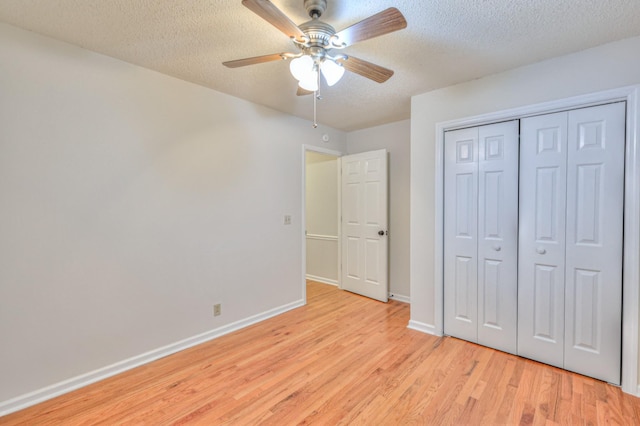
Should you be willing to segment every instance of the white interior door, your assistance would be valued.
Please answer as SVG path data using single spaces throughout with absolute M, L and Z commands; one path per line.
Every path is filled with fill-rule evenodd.
M 521 194 L 530 194 L 521 198 L 520 216 L 518 354 L 613 383 L 620 384 L 622 276 L 622 240 L 625 121 L 625 104 L 618 103 L 529 118 L 522 120 L 521 173 Z
M 444 330 L 447 334 L 512 353 L 516 352 L 517 290 L 518 151 L 518 120 L 447 132 L 445 136 L 445 170 L 444 271 L 445 279 Z
M 342 201 L 342 229 L 341 233 L 342 275 L 341 280 L 343 289 L 385 302 L 388 301 L 388 190 L 387 153 L 385 149 L 341 157 Z

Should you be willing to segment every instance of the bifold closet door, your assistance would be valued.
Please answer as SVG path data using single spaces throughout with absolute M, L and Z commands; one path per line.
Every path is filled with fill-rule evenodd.
M 567 209 L 565 301 L 565 368 L 580 373 L 620 385 L 621 356 L 623 224 L 625 121 L 625 103 L 617 103 L 601 106 L 576 110 L 569 112 L 567 179 Z
M 479 127 L 478 236 L 478 343 L 511 353 L 516 353 L 517 341 L 517 246 L 518 224 L 518 161 L 519 147 L 518 141 L 519 121 L 508 122 Z
M 477 275 L 478 243 L 477 239 L 478 187 L 478 128 L 471 128 L 445 132 L 444 231 L 444 333 L 477 343 Z
M 507 122 L 447 132 L 445 136 L 445 219 L 444 240 L 445 308 L 444 329 L 446 334 L 512 353 L 516 353 L 517 289 L 518 146 L 518 121 Z
M 567 112 L 552 114 L 521 119 L 520 175 L 519 268 L 518 287 L 518 354 L 533 359 L 562 368 L 564 356 L 564 292 L 565 258 L 566 182 L 566 164 Z
M 622 245 L 625 121 L 625 103 L 606 105 L 523 119 L 521 125 L 520 228 L 519 255 L 518 354 L 616 384 L 620 384 L 622 283 Z

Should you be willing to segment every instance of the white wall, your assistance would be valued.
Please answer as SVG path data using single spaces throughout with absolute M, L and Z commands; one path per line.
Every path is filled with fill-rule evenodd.
M 389 153 L 389 267 L 390 292 L 399 300 L 408 300 L 411 294 L 409 283 L 409 244 L 410 228 L 409 224 L 410 164 L 410 120 L 406 120 L 392 123 L 352 132 L 347 134 L 347 151 L 351 154 L 386 148 Z
M 319 144 L 344 153 L 346 134 L 329 128 L 312 129 L 311 123 L 176 79 L 0 23 L 0 407 L 3 401 L 261 313 L 302 302 L 301 144 Z M 212 317 L 212 304 L 222 303 L 222 316 Z M 293 225 L 284 226 L 283 215 L 292 214 Z M 319 140 L 324 132 L 332 137 L 329 146 Z
M 338 157 L 316 152 L 306 151 L 306 220 L 307 242 L 306 273 L 308 278 L 327 283 L 338 284 L 338 266 L 339 262 L 338 237 L 338 221 L 339 217 L 338 204 Z
M 435 184 L 435 127 L 436 123 L 595 92 L 640 83 L 640 37 L 620 41 L 465 83 L 412 97 L 411 140 L 411 291 L 412 300 L 411 320 L 427 329 L 434 326 L 435 305 L 434 294 Z

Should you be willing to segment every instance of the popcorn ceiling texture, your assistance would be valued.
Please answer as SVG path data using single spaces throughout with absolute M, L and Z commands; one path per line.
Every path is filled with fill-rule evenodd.
M 323 99 L 318 106 L 319 122 L 336 128 L 350 131 L 409 118 L 411 96 L 554 57 L 640 34 L 640 0 L 477 0 L 383 1 L 328 0 L 328 8 L 322 19 L 340 30 L 388 7 L 397 7 L 406 17 L 409 25 L 406 29 L 348 47 L 344 52 L 394 70 L 395 74 L 387 83 L 379 84 L 348 72 L 341 82 L 323 91 Z M 287 37 L 235 0 L 1 0 L 0 5 L 0 21 L 45 35 L 100 53 L 307 119 L 312 115 L 311 97 L 296 97 L 296 82 L 288 71 L 288 63 L 279 61 L 230 70 L 220 65 L 223 61 L 273 53 L 297 51 Z M 274 4 L 298 24 L 308 20 L 302 0 L 273 0 Z

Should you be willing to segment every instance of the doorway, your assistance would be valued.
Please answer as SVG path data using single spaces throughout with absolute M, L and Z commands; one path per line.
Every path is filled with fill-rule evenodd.
M 339 156 L 313 151 L 305 151 L 305 247 L 306 253 L 305 278 L 317 282 L 339 286 L 339 161 Z
M 340 203 L 339 180 L 341 152 L 321 148 L 313 146 L 303 146 L 302 223 L 303 227 L 302 244 L 302 285 L 304 298 L 306 302 L 306 281 L 310 280 L 340 287 L 340 246 L 339 242 L 340 230 Z
M 302 210 L 303 264 L 303 296 L 306 301 L 306 280 L 309 279 L 327 284 L 384 302 L 388 300 L 389 289 L 388 272 L 388 152 L 384 149 L 343 156 L 339 153 L 308 146 L 303 146 L 303 206 Z

